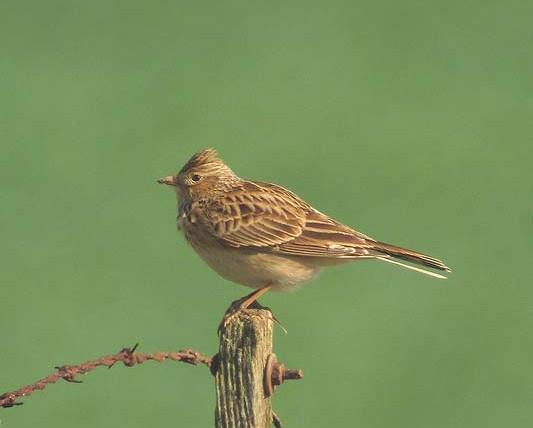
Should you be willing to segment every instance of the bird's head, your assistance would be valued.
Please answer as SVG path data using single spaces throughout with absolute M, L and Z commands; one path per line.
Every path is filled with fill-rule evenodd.
M 177 174 L 157 179 L 158 183 L 175 186 L 178 197 L 182 198 L 187 197 L 191 199 L 195 199 L 200 196 L 207 195 L 220 189 L 224 188 L 225 184 L 229 183 L 237 178 L 233 172 L 218 156 L 217 152 L 213 149 L 209 148 L 194 154 Z

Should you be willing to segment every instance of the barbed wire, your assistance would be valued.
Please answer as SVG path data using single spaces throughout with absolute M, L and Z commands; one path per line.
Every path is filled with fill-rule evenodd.
M 101 366 L 112 368 L 116 363 L 121 362 L 127 367 L 131 367 L 149 361 L 153 361 L 162 362 L 167 360 L 178 361 L 193 365 L 203 364 L 210 368 L 213 359 L 191 349 L 186 349 L 175 352 L 167 352 L 145 353 L 136 352 L 138 344 L 130 348 L 123 348 L 117 354 L 103 356 L 77 365 L 67 365 L 55 367 L 56 372 L 29 385 L 24 386 L 16 390 L 9 392 L 0 395 L 0 407 L 7 408 L 24 404 L 16 400 L 22 397 L 28 396 L 39 390 L 43 390 L 49 385 L 57 382 L 62 379 L 68 382 L 75 383 L 83 383 L 76 376 L 85 374 Z

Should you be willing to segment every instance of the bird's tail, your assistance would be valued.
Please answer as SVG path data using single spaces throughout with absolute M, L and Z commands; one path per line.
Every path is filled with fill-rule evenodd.
M 443 279 L 447 277 L 436 273 L 400 262 L 394 259 L 400 259 L 420 265 L 447 272 L 451 272 L 451 270 L 440 260 L 430 256 L 411 250 L 380 242 L 375 243 L 374 250 L 385 255 L 382 257 L 377 257 L 378 259 L 401 266 L 405 268 L 409 269 L 435 277 Z

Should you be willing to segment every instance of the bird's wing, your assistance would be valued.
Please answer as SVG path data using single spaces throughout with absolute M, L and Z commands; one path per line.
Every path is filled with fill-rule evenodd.
M 253 247 L 289 255 L 302 256 L 338 258 L 375 257 L 367 240 L 374 240 L 337 222 L 325 215 L 315 210 L 293 193 L 279 186 L 265 183 L 246 181 L 238 188 L 224 194 L 223 198 L 207 210 L 210 228 L 212 232 L 222 244 L 234 247 Z
M 281 244 L 291 241 L 301 235 L 305 222 L 305 203 L 289 191 L 278 186 L 257 182 L 245 181 L 237 188 L 225 193 L 222 199 L 213 202 L 206 211 L 209 227 L 212 233 L 222 244 L 233 247 L 277 248 Z
M 311 208 L 306 214 L 306 220 L 301 235 L 290 241 L 279 246 L 279 251 L 286 254 L 305 256 L 337 258 L 374 258 L 379 255 L 372 248 L 374 241 L 373 239 L 346 226 Z

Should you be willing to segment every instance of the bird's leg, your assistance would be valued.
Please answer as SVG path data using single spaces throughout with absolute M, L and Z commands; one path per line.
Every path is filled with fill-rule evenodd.
M 271 289 L 273 285 L 267 285 L 267 286 L 260 288 L 245 296 L 239 299 L 232 302 L 229 307 L 226 311 L 223 318 L 220 323 L 218 329 L 218 333 L 220 334 L 222 329 L 241 311 L 250 307 L 253 307 L 259 309 L 266 309 L 258 303 L 257 299 L 263 295 Z

